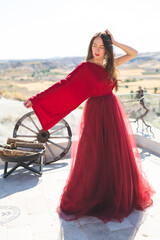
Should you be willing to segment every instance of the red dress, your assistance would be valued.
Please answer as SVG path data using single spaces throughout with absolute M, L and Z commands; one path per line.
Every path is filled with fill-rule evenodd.
M 82 116 L 75 133 L 71 148 L 71 169 L 60 199 L 57 209 L 57 213 L 66 220 L 74 220 L 84 215 L 95 216 L 106 222 L 112 219 L 121 220 L 130 214 L 133 209 L 144 209 L 152 204 L 151 196 L 154 192 L 141 168 L 141 160 L 137 148 L 133 133 L 126 113 L 121 103 L 116 95 L 112 93 L 115 84 L 110 81 L 108 72 L 102 66 L 89 62 L 81 62 L 66 78 L 55 84 L 48 89 L 34 97 L 30 98 L 33 104 L 33 108 L 45 131 L 49 129 L 74 109 L 78 107 L 83 101 L 87 99 Z

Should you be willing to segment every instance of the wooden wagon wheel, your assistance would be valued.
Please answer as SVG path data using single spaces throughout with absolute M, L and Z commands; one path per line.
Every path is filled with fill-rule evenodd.
M 28 140 L 32 140 L 40 142 L 45 143 L 46 147 L 45 160 L 45 164 L 48 164 L 59 160 L 66 155 L 70 148 L 71 144 L 71 140 L 72 134 L 71 129 L 68 123 L 63 119 L 56 124 L 52 128 L 45 132 L 42 128 L 38 119 L 34 111 L 33 111 L 26 114 L 19 119 L 16 124 L 13 131 L 13 137 L 15 138 L 19 138 Z

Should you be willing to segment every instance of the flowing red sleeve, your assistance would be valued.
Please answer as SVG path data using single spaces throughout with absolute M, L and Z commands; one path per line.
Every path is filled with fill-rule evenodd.
M 44 91 L 30 98 L 33 105 L 32 107 L 40 122 L 45 132 L 52 127 L 63 118 L 67 115 L 73 110 L 77 108 L 84 100 L 91 96 L 92 88 L 90 72 L 84 62 L 78 65 L 68 76 L 50 87 Z

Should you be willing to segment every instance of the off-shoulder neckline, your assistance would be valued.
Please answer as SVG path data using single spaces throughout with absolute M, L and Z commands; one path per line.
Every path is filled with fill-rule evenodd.
M 84 61 L 84 63 L 90 63 L 95 65 L 105 70 L 106 72 L 106 69 L 102 66 L 96 63 L 88 61 Z

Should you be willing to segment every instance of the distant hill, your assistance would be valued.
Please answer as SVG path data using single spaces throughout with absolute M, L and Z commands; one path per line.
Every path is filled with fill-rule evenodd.
M 77 66 L 80 62 L 84 61 L 85 57 L 65 57 L 61 58 L 56 57 L 58 58 L 48 59 L 40 59 L 20 60 L 0 60 L 0 74 L 5 71 L 10 70 L 14 68 L 23 70 L 27 69 L 31 71 L 31 72 L 38 71 L 42 69 L 61 69 L 68 70 L 72 69 Z M 119 67 L 120 68 L 132 68 L 138 67 L 146 69 L 144 68 L 156 68 L 156 67 L 160 68 L 160 52 L 149 52 L 147 53 L 140 53 L 133 59 Z
M 83 61 L 85 57 L 66 57 L 62 58 L 46 59 L 40 59 L 22 60 L 0 60 L 0 70 L 4 70 L 16 68 L 19 69 L 27 69 L 27 68 L 34 71 L 38 71 L 42 69 L 65 69 L 72 68 L 76 66 L 82 61 Z
M 147 71 L 150 69 L 153 69 L 158 68 L 160 73 L 160 52 L 150 52 L 146 53 L 140 53 L 134 58 L 128 62 L 118 67 L 121 69 L 128 68 L 126 69 L 140 68 Z

